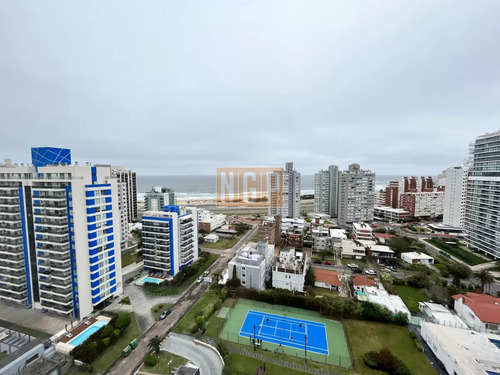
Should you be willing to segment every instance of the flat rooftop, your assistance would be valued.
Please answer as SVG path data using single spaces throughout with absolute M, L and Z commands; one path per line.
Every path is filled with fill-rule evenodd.
M 412 252 L 408 252 L 406 253 L 402 253 L 401 256 L 403 256 L 404 255 L 413 259 L 434 259 L 434 258 L 428 255 L 423 253 Z
M 486 370 L 495 373 L 500 372 L 500 349 L 490 340 L 496 340 L 500 343 L 500 335 L 496 335 L 480 333 L 474 331 L 454 328 L 426 322 L 421 322 L 422 328 L 426 330 L 431 335 L 431 340 L 435 341 L 442 350 L 455 361 L 455 367 L 461 370 L 463 374 L 487 374 Z

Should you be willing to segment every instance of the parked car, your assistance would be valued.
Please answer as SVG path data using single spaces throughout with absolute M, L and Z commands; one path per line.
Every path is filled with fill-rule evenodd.
M 205 271 L 203 274 L 204 278 L 205 277 L 209 275 L 209 271 Z
M 367 269 L 369 270 L 365 270 L 365 274 L 370 275 L 376 275 L 376 272 L 373 270 Z
M 350 268 L 357 268 L 358 266 L 358 265 L 353 263 L 349 263 L 347 266 Z
M 325 261 L 324 264 L 327 265 L 331 265 L 333 264 L 329 261 Z
M 313 263 L 317 264 L 321 264 L 324 263 L 320 260 L 314 260 Z
M 159 318 L 161 320 L 165 319 L 170 313 L 172 311 L 168 309 L 164 311 L 163 311 Z
M 198 277 L 196 281 L 197 283 L 201 283 L 203 279 L 202 277 Z

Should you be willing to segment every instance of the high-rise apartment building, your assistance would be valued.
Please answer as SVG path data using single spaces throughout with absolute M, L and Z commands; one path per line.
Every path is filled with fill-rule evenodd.
M 165 206 L 162 211 L 148 211 L 143 214 L 142 221 L 142 233 L 143 247 L 144 269 L 150 271 L 159 272 L 164 274 L 173 276 L 179 272 L 183 267 L 188 265 L 197 260 L 199 255 L 198 240 L 198 213 L 197 208 L 172 205 L 170 206 Z
M 478 137 L 470 146 L 470 154 L 466 201 L 465 220 L 465 228 L 468 235 L 469 246 L 473 249 L 492 256 L 499 260 L 500 256 L 500 131 L 493 133 L 488 133 Z
M 339 185 L 339 171 L 338 166 L 332 165 L 326 170 L 322 170 L 315 174 L 314 210 L 317 213 L 324 213 L 334 217 L 338 216 Z
M 71 165 L 70 149 L 45 148 L 32 148 L 32 165 L 13 164 L 8 160 L 0 166 L 0 299 L 18 303 L 33 308 L 40 309 L 82 319 L 110 299 L 122 293 L 121 263 L 119 242 L 121 237 L 120 202 L 119 192 L 120 186 L 118 179 L 111 178 L 111 166 Z
M 146 193 L 144 198 L 145 206 L 146 211 L 162 211 L 164 206 L 172 205 L 176 205 L 175 192 L 171 189 L 159 186 L 154 188 L 149 192 Z
M 465 201 L 467 189 L 467 175 L 468 169 L 466 164 L 465 166 L 449 168 L 445 171 L 445 187 L 443 213 L 443 224 L 445 224 L 453 227 L 464 228 L 465 210 Z
M 374 213 L 375 191 L 375 174 L 368 170 L 361 170 L 359 164 L 351 164 L 346 171 L 340 172 L 340 186 L 339 190 L 340 194 L 339 201 L 339 224 L 344 225 L 351 224 L 355 222 L 369 222 L 373 221 Z
M 120 182 L 125 183 L 126 187 L 127 195 L 127 209 L 128 219 L 129 223 L 136 222 L 138 221 L 138 214 L 137 191 L 137 183 L 136 172 L 131 171 L 124 168 L 120 166 L 112 167 L 112 176 L 118 178 Z
M 282 205 L 276 204 L 281 200 L 276 197 L 276 193 L 271 193 L 270 200 L 270 204 L 268 212 L 269 216 L 274 216 L 279 215 L 286 218 L 296 218 L 300 216 L 300 200 L 301 178 L 300 173 L 293 169 L 293 162 L 288 162 L 285 167 L 282 178 L 283 179 L 282 184 L 283 189 L 282 194 Z M 279 177 L 277 180 L 276 176 L 271 176 L 270 183 L 271 191 L 279 191 L 278 186 L 280 186 Z

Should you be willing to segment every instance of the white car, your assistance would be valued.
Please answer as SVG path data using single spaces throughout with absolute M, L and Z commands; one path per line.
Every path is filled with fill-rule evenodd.
M 197 283 L 201 283 L 203 279 L 202 277 L 198 277 L 196 281 Z
M 365 270 L 365 274 L 370 275 L 376 275 L 376 272 L 373 270 Z

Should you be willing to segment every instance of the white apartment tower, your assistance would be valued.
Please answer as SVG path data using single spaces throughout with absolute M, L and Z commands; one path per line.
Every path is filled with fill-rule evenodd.
M 282 184 L 283 190 L 283 206 L 277 206 L 274 202 L 279 201 L 271 193 L 271 203 L 268 212 L 269 216 L 273 216 L 280 215 L 285 218 L 296 218 L 300 217 L 300 201 L 301 177 L 300 173 L 293 169 L 293 162 L 287 162 L 283 174 L 283 180 Z M 276 184 L 279 183 L 276 179 L 272 179 L 270 183 L 274 192 L 276 189 Z
M 314 210 L 317 213 L 324 213 L 334 217 L 338 216 L 339 179 L 339 171 L 338 166 L 332 165 L 326 170 L 322 170 L 315 174 Z
M 347 171 L 340 172 L 339 221 L 339 225 L 347 225 L 356 222 L 369 222 L 373 221 L 374 213 L 375 191 L 375 174 L 368 170 L 361 170 L 359 164 L 351 164 Z
M 188 265 L 197 260 L 199 255 L 198 240 L 198 212 L 196 208 L 173 205 L 163 207 L 163 211 L 148 211 L 143 214 L 142 221 L 142 229 L 144 269 L 150 271 L 159 272 L 173 276 L 179 272 L 183 267 Z
M 70 150 L 57 148 L 32 148 L 32 164 L 26 166 L 13 164 L 8 160 L 0 166 L 0 299 L 18 303 L 30 308 L 41 309 L 81 319 L 103 305 L 105 301 L 122 294 L 121 261 L 119 243 L 121 236 L 119 201 L 119 181 L 111 176 L 110 166 L 71 165 Z
M 465 166 L 449 168 L 445 171 L 445 187 L 443 213 L 443 223 L 447 225 L 460 228 L 464 228 L 465 210 L 465 201 L 467 189 L 467 176 L 468 170 L 466 164 Z
M 465 228 L 468 235 L 469 246 L 473 249 L 492 256 L 499 260 L 500 256 L 500 131 L 479 136 L 470 146 L 470 157 L 466 200 L 465 223 Z
M 127 192 L 127 208 L 128 220 L 130 223 L 138 221 L 138 215 L 137 192 L 137 185 L 136 172 L 127 170 L 123 167 L 119 166 L 112 166 L 112 176 L 118 178 L 120 182 L 125 183 Z

